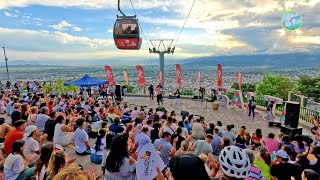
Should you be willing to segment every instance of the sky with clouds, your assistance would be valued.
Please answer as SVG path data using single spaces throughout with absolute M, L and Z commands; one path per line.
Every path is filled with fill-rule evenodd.
M 131 0 L 134 6 L 146 38 L 139 51 L 128 51 L 118 50 L 114 45 L 112 32 L 115 19 L 118 14 L 116 0 L 0 0 L 0 38 L 1 46 L 6 46 L 9 60 L 24 60 L 41 61 L 45 60 L 71 62 L 87 61 L 92 59 L 109 61 L 120 60 L 128 60 L 139 61 L 152 58 L 157 59 L 156 55 L 150 55 L 148 49 L 152 45 L 146 40 L 163 38 L 176 40 L 182 26 L 194 0 Z M 274 54 L 296 52 L 316 53 L 320 46 L 320 0 L 196 0 L 195 4 L 180 39 L 176 45 L 176 53 L 169 57 L 173 59 L 183 59 L 195 57 L 227 55 Z M 282 29 L 280 22 L 282 12 L 289 9 L 296 10 L 303 15 L 303 27 L 296 31 L 289 32 Z M 122 0 L 122 10 L 128 15 L 133 15 L 134 13 L 129 0 Z

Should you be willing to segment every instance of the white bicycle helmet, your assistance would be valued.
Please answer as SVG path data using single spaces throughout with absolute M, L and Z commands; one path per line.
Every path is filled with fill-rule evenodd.
M 248 178 L 251 167 L 251 164 L 249 158 L 245 152 L 245 151 L 235 146 L 229 146 L 224 148 L 221 152 L 219 156 L 219 160 L 221 167 L 222 170 L 224 174 L 230 177 L 241 178 Z

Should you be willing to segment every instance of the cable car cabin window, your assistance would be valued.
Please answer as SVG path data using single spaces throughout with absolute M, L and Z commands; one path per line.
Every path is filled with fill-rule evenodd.
M 115 35 L 119 36 L 117 35 L 123 36 L 121 35 L 128 36 L 133 35 L 137 36 L 138 35 L 139 27 L 137 23 L 132 20 L 118 20 L 117 25 L 116 23 L 115 34 Z

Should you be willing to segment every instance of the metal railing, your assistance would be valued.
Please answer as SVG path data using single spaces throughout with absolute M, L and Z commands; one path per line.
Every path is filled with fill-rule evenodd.
M 300 114 L 299 116 L 300 120 L 301 120 L 309 124 L 313 124 L 313 120 L 312 122 L 311 118 L 313 116 L 317 119 L 319 119 L 320 112 L 318 111 L 312 110 L 305 107 L 301 107 L 300 110 Z

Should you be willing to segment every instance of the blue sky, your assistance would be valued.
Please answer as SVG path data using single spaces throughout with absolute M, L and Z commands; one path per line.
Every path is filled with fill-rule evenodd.
M 320 29 L 320 0 L 214 0 L 197 0 L 180 39 L 177 45 L 175 55 L 171 55 L 170 59 L 184 59 L 192 57 L 246 54 L 274 54 L 296 52 L 317 53 L 320 43 L 319 33 Z M 116 0 L 1 0 L 0 5 L 0 38 L 1 46 L 6 46 L 10 60 L 44 61 L 81 62 L 92 59 L 97 60 L 113 61 L 121 59 L 139 61 L 152 58 L 156 59 L 157 55 L 150 55 L 147 48 L 151 46 L 144 40 L 141 50 L 137 51 L 122 51 L 115 48 L 112 37 L 112 31 L 117 12 Z M 147 40 L 160 38 L 171 39 L 176 39 L 193 1 L 189 0 L 132 0 L 136 10 Z M 283 30 L 280 24 L 281 13 L 289 9 L 298 10 L 303 16 L 304 24 L 300 30 L 293 32 L 287 32 Z M 133 15 L 133 11 L 129 0 L 122 0 L 122 9 L 128 15 Z

